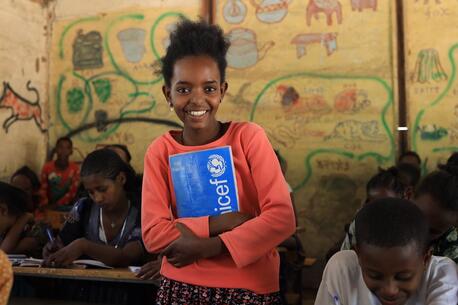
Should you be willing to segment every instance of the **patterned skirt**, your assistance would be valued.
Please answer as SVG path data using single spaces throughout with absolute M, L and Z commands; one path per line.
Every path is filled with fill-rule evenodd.
M 248 290 L 243 289 L 225 288 L 211 288 L 183 283 L 168 279 L 163 277 L 162 279 L 160 288 L 157 294 L 156 303 L 158 305 L 241 305 L 245 304 L 254 305 L 283 305 L 279 293 L 263 294 L 257 294 Z

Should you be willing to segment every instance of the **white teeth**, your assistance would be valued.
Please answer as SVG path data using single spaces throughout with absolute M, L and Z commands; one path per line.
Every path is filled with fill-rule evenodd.
M 201 116 L 205 114 L 207 112 L 204 110 L 202 111 L 190 111 L 189 114 L 193 116 Z

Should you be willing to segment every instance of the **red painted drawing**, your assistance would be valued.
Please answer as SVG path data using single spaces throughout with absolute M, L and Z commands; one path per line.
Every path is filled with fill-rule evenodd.
M 43 121 L 41 108 L 39 104 L 39 95 L 38 90 L 30 86 L 30 81 L 28 81 L 26 86 L 27 90 L 35 93 L 36 97 L 36 101 L 30 101 L 15 92 L 7 82 L 3 82 L 3 93 L 0 98 L 0 108 L 11 109 L 12 113 L 4 122 L 2 126 L 6 133 L 9 129 L 16 121 L 29 120 L 33 119 L 38 127 L 42 132 L 46 131 L 44 122 Z
M 335 52 L 337 48 L 337 43 L 336 41 L 337 37 L 337 33 L 309 33 L 305 34 L 299 34 L 294 37 L 291 42 L 292 44 L 296 45 L 296 53 L 298 59 L 302 57 L 307 54 L 306 47 L 311 44 L 318 44 L 324 47 L 328 56 L 329 56 Z
M 342 24 L 342 6 L 338 0 L 310 0 L 307 6 L 306 13 L 306 21 L 308 26 L 310 26 L 312 17 L 318 20 L 319 13 L 324 13 L 326 17 L 327 21 L 327 25 L 332 25 L 333 23 L 332 15 L 335 14 L 337 19 L 338 24 Z
M 364 9 L 371 9 L 375 11 L 377 10 L 377 0 L 351 0 L 351 2 L 352 10 L 355 11 L 356 10 L 361 11 Z

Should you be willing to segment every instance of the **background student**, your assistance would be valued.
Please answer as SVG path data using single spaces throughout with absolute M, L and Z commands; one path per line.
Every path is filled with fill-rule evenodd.
M 315 305 L 343 304 L 348 305 L 445 305 L 458 304 L 458 278 L 455 264 L 449 258 L 432 256 L 429 244 L 428 223 L 422 212 L 412 203 L 406 200 L 397 198 L 382 198 L 364 206 L 358 213 L 356 217 L 356 244 L 355 251 L 340 251 L 333 256 L 326 266 L 316 299 Z
M 424 177 L 417 189 L 414 201 L 427 217 L 429 226 L 430 237 L 432 241 L 433 255 L 440 256 L 446 256 L 458 263 L 458 230 L 456 226 L 458 222 L 458 167 L 447 165 L 443 165 L 441 169 L 433 172 Z
M 140 196 L 135 190 L 135 171 L 113 151 L 106 149 L 100 149 L 89 154 L 83 161 L 81 172 L 81 180 L 90 197 L 80 199 L 73 207 L 65 224 L 54 242 L 49 242 L 44 249 L 43 255 L 45 259 L 45 265 L 58 267 L 69 265 L 75 260 L 83 256 L 98 260 L 110 266 L 117 267 L 122 267 L 139 264 L 143 258 L 144 252 L 141 239 L 140 218 Z
M 33 214 L 27 212 L 28 200 L 28 196 L 23 191 L 4 182 L 0 182 L 0 249 L 8 254 L 24 254 L 35 257 L 41 257 L 41 250 L 46 243 L 45 228 L 43 224 L 34 222 Z
M 27 212 L 34 213 L 39 204 L 40 197 L 39 199 L 40 182 L 37 175 L 27 166 L 23 166 L 14 173 L 11 177 L 10 184 L 24 191 L 28 195 L 28 199 Z
M 79 181 L 79 166 L 75 163 L 70 161 L 69 158 L 73 152 L 73 144 L 70 138 L 62 137 L 57 140 L 55 150 L 57 156 L 56 160 L 52 160 L 44 164 L 41 174 L 40 207 L 55 208 L 72 204 L 78 189 Z

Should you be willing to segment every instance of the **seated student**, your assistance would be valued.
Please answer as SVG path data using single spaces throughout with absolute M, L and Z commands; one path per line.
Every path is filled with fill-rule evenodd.
M 421 159 L 419 155 L 416 152 L 412 151 L 407 151 L 403 153 L 402 153 L 399 158 L 398 160 L 398 164 L 405 163 L 411 164 L 419 168 L 421 167 Z
M 316 299 L 315 305 L 331 305 L 336 304 L 357 305 L 453 305 L 458 303 L 458 278 L 455 264 L 449 258 L 432 256 L 429 246 L 428 224 L 424 215 L 414 204 L 404 199 L 394 198 L 382 198 L 364 206 L 358 213 L 356 217 L 356 246 L 355 251 L 340 251 L 331 258 L 325 269 Z
M 72 204 L 78 188 L 79 182 L 79 166 L 75 163 L 68 160 L 73 151 L 73 144 L 70 138 L 66 137 L 57 139 L 55 151 L 58 159 L 47 162 L 43 167 L 41 175 L 41 185 L 40 194 L 41 198 L 40 202 L 40 206 L 46 206 L 50 208 L 55 208 L 67 205 Z
M 134 170 L 113 151 L 106 149 L 100 149 L 89 154 L 83 162 L 81 172 L 81 180 L 90 197 L 83 198 L 75 203 L 63 228 L 54 242 L 49 242 L 43 250 L 43 255 L 45 259 L 45 265 L 57 267 L 67 266 L 80 257 L 85 256 L 97 260 L 114 267 L 123 267 L 136 264 L 143 258 L 144 250 L 142 243 L 140 224 L 140 194 L 135 192 L 134 180 L 135 174 Z
M 33 213 L 39 204 L 39 195 L 38 193 L 40 189 L 40 182 L 36 174 L 27 166 L 23 166 L 14 173 L 11 177 L 10 184 L 24 191 L 27 195 L 29 200 L 28 201 L 27 212 Z
M 123 161 L 129 164 L 130 164 L 132 158 L 127 146 L 122 144 L 111 144 L 104 147 L 117 153 Z M 136 184 L 139 192 L 141 193 L 142 188 L 143 176 L 142 174 L 137 174 L 136 177 Z
M 0 305 L 7 305 L 8 303 L 9 297 L 13 282 L 13 273 L 11 264 L 8 259 L 7 255 L 1 251 L 0 252 Z
M 388 170 L 380 169 L 378 173 L 369 180 L 366 186 L 366 199 L 364 203 L 365 204 L 369 203 L 378 198 L 391 197 L 410 199 L 412 195 L 411 188 L 407 189 L 407 187 L 402 180 L 400 171 L 395 167 L 390 167 Z M 344 240 L 340 249 L 343 250 L 350 250 L 355 246 L 356 242 L 354 237 L 355 235 L 355 222 L 354 219 L 349 226 Z
M 432 241 L 433 251 L 433 255 L 440 256 L 446 256 L 458 263 L 458 230 L 456 226 L 458 222 L 458 168 L 444 164 L 440 169 L 429 174 L 420 182 L 415 195 L 415 202 L 427 217 L 430 228 L 430 236 Z
M 46 243 L 46 237 L 44 225 L 40 223 L 34 224 L 33 215 L 27 212 L 28 197 L 23 191 L 4 182 L 0 182 L 0 249 L 8 254 L 25 254 L 31 256 L 37 257 L 41 256 L 41 249 Z

